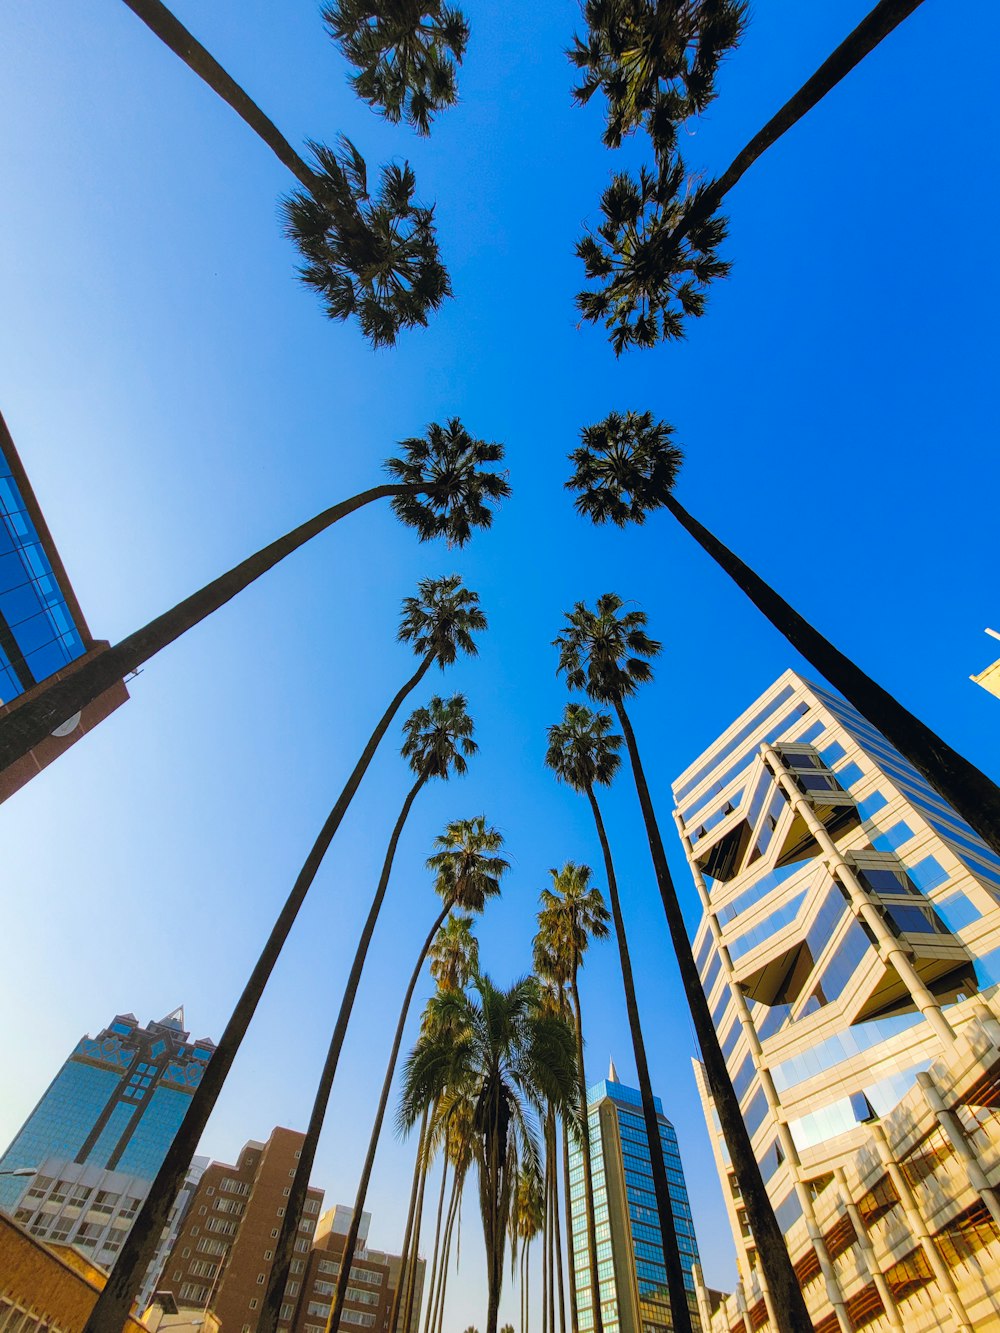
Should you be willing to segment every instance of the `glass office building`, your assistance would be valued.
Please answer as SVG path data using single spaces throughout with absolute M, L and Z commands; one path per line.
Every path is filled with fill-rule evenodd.
M 610 1077 L 587 1089 L 602 1321 L 606 1333 L 660 1333 L 673 1329 L 652 1176 L 649 1142 L 643 1120 L 640 1093 L 618 1082 L 612 1065 Z M 698 1261 L 698 1251 L 675 1130 L 663 1113 L 659 1098 L 655 1102 L 676 1232 L 695 1328 L 698 1324 L 693 1270 Z M 592 1289 L 588 1255 L 582 1152 L 578 1145 L 570 1146 L 570 1189 L 577 1310 L 581 1333 L 594 1329 Z
M 788 671 L 674 782 L 675 818 L 703 911 L 693 949 L 715 1026 L 769 1194 L 818 1333 L 908 1328 L 912 1330 L 1000 1328 L 1000 877 L 1000 860 L 882 735 L 841 698 Z M 738 1255 L 739 1290 L 713 1313 L 704 1287 L 699 1292 L 703 1322 L 714 1333 L 777 1327 L 741 1198 L 701 1066 L 695 1066 Z
M 4 1174 L 18 1170 L 41 1170 L 44 1163 L 47 1175 L 59 1175 L 58 1161 L 116 1172 L 123 1177 L 152 1181 L 177 1131 L 215 1045 L 206 1039 L 190 1042 L 181 1008 L 159 1021 L 142 1028 L 132 1014 L 119 1015 L 95 1038 L 83 1037 L 0 1159 L 0 1209 L 14 1213 L 25 1190 L 33 1189 L 31 1177 Z

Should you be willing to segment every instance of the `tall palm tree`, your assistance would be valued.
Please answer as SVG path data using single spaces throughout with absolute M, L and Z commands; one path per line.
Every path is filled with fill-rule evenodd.
M 483 913 L 488 900 L 499 895 L 501 880 L 510 864 L 498 854 L 503 848 L 502 834 L 486 825 L 485 815 L 469 820 L 452 821 L 434 843 L 438 850 L 428 858 L 427 867 L 435 873 L 434 887 L 443 905 L 419 954 L 401 1009 L 358 1188 L 341 1261 L 341 1269 L 327 1327 L 330 1333 L 338 1331 L 366 1196 L 409 1006 L 419 973 L 445 918 L 457 907 L 471 914 L 450 919 L 465 922 L 463 945 L 467 946 L 473 914 Z M 438 1211 L 438 1232 L 439 1236 L 444 1193 L 443 1176 Z M 430 1312 L 430 1292 L 428 1298 L 428 1317 Z M 456 961 L 456 969 L 464 965 Z
M 673 1325 L 676 1330 L 691 1330 L 691 1320 L 657 1118 L 616 874 L 606 830 L 594 789 L 595 785 L 610 786 L 619 768 L 621 736 L 613 733 L 611 716 L 601 713 L 595 714 L 582 705 L 568 703 L 561 723 L 549 727 L 546 763 L 559 779 L 588 797 L 602 851 L 617 942 L 633 1049 L 638 1077 L 645 1130 L 648 1142 Z
M 315 841 L 276 920 L 161 1165 L 85 1327 L 85 1333 L 120 1333 L 202 1134 L 284 944 L 329 847 L 382 738 L 404 699 L 435 663 L 443 670 L 461 653 L 476 655 L 475 633 L 486 629 L 486 619 L 478 604 L 478 595 L 463 587 L 458 575 L 420 581 L 417 596 L 404 598 L 398 638 L 411 645 L 421 659 L 416 671 L 401 687 L 382 716 Z
M 551 870 L 552 888 L 541 890 L 537 933 L 534 944 L 534 967 L 539 976 L 568 990 L 572 1004 L 576 1053 L 577 1091 L 580 1110 L 580 1137 L 583 1171 L 588 1255 L 595 1333 L 602 1333 L 603 1325 L 599 1282 L 590 1136 L 584 1056 L 582 1014 L 578 984 L 578 973 L 591 940 L 602 940 L 608 937 L 608 913 L 599 890 L 590 885 L 590 867 L 567 862 L 561 871 Z
M 537 979 L 525 977 L 504 992 L 484 974 L 472 979 L 478 999 L 463 992 L 448 992 L 431 999 L 439 1022 L 419 1039 L 407 1062 L 399 1119 L 405 1127 L 417 1122 L 425 1104 L 457 1090 L 474 1100 L 473 1153 L 477 1168 L 488 1275 L 487 1333 L 496 1333 L 508 1220 L 519 1169 L 538 1169 L 538 1149 L 532 1117 L 549 1101 L 575 1108 L 577 1099 L 576 1066 L 573 1035 L 563 1021 L 541 1011 Z
M 504 459 L 503 445 L 473 438 L 455 416 L 444 425 L 430 423 L 424 436 L 402 440 L 399 456 L 389 458 L 383 466 L 392 480 L 328 508 L 260 550 L 59 681 L 54 681 L 0 721 L 0 771 L 21 758 L 56 728 L 237 595 L 282 560 L 341 519 L 373 501 L 389 499 L 399 520 L 414 528 L 420 541 L 442 537 L 451 545 L 463 546 L 476 528 L 485 529 L 492 524 L 491 504 L 498 504 L 511 491 L 504 475 L 490 467 Z
M 582 445 L 569 456 L 575 470 L 566 487 L 577 492 L 576 509 L 595 523 L 642 524 L 650 512 L 664 507 L 732 579 L 796 650 L 917 768 L 946 801 L 953 806 L 993 850 L 1000 854 L 1000 788 L 909 711 L 835 647 L 755 573 L 683 508 L 672 493 L 684 456 L 673 440 L 673 427 L 648 413 L 612 413 L 604 420 L 581 431 Z
M 627 173 L 618 173 L 602 198 L 603 223 L 577 243 L 587 278 L 603 285 L 577 295 L 577 306 L 587 321 L 604 321 L 617 354 L 630 345 L 650 347 L 661 339 L 684 337 L 684 318 L 703 314 L 707 283 L 729 271 L 715 252 L 726 234 L 727 222 L 716 214 L 721 202 L 750 166 L 819 102 L 922 2 L 918 0 L 880 0 L 823 64 L 748 143 L 714 182 L 695 185 L 676 149 L 677 126 L 711 100 L 718 60 L 741 37 L 747 7 L 724 0 L 664 4 L 641 0 L 587 0 L 587 40 L 577 39 L 570 58 L 586 73 L 576 98 L 583 103 L 600 87 L 609 98 L 605 143 L 613 144 L 641 124 L 649 131 L 656 157 L 656 171 L 641 170 L 638 181 Z M 705 35 L 708 60 L 698 61 Z
M 469 26 L 460 10 L 448 7 L 440 0 L 335 0 L 322 8 L 322 15 L 330 34 L 356 70 L 350 81 L 357 95 L 394 124 L 404 118 L 419 134 L 429 134 L 431 115 L 457 101 L 456 63 L 461 63 L 469 37 Z
M 340 135 L 338 151 L 310 142 L 313 164 L 308 165 L 260 108 L 160 0 L 124 0 L 128 7 L 196 74 L 239 115 L 304 187 L 306 194 L 296 191 L 285 201 L 286 229 L 307 260 L 299 273 L 305 283 L 321 294 L 329 318 L 342 320 L 356 314 L 363 332 L 376 346 L 393 344 L 401 328 L 427 324 L 427 311 L 437 309 L 450 292 L 448 273 L 440 261 L 433 224 L 433 209 L 414 203 L 415 179 L 409 164 L 382 167 L 379 192 L 370 191 L 364 158 L 347 138 Z M 418 81 L 413 94 L 424 95 Z
M 599 597 L 595 611 L 577 602 L 555 642 L 560 651 L 558 671 L 564 674 L 569 688 L 584 690 L 591 699 L 614 707 L 625 739 L 664 912 L 717 1113 L 741 1191 L 766 1282 L 771 1291 L 783 1333 L 809 1333 L 811 1324 L 794 1270 L 768 1198 L 704 994 L 669 868 L 634 734 L 624 702 L 653 677 L 649 660 L 661 647 L 645 633 L 646 616 L 640 611 L 622 612 L 623 602 L 615 593 Z
M 404 723 L 401 753 L 416 777 L 403 802 L 390 837 L 379 881 L 358 943 L 314 1099 L 306 1134 L 301 1146 L 258 1323 L 258 1333 L 274 1333 L 278 1323 L 310 1177 L 344 1041 L 374 930 L 384 901 L 398 842 L 414 801 L 427 782 L 435 777 L 446 781 L 453 772 L 464 776 L 468 759 L 479 749 L 472 738 L 474 727 L 463 695 L 456 695 L 445 701 L 435 695 L 428 706 L 416 709 Z M 349 1274 L 353 1253 L 345 1249 L 340 1274 Z M 346 1276 L 337 1289 L 346 1292 Z
M 452 911 L 436 935 L 430 950 L 430 973 L 440 990 L 463 990 L 472 975 L 478 971 L 479 943 L 472 930 L 473 915 L 465 915 Z
M 521 1333 L 530 1333 L 530 1292 L 529 1287 L 531 1243 L 544 1228 L 545 1214 L 542 1184 L 537 1175 L 523 1169 L 518 1173 L 509 1223 L 509 1231 L 511 1250 L 512 1278 L 516 1269 L 519 1245 L 520 1255 Z

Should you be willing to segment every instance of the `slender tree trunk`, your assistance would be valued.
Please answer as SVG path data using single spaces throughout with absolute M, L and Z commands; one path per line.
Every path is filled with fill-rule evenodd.
M 565 1118 L 562 1118 L 562 1141 L 565 1199 L 565 1219 L 567 1239 L 567 1263 L 569 1282 L 571 1333 L 579 1333 L 575 1265 L 575 1250 L 574 1246 L 568 1134 Z
M 400 1256 L 401 1262 L 393 1302 L 389 1326 L 389 1333 L 398 1333 L 398 1321 L 405 1278 L 408 1274 L 408 1257 L 419 1181 L 422 1156 L 422 1146 L 428 1123 L 429 1109 L 425 1108 L 422 1118 L 418 1138 L 417 1153 L 415 1159 L 408 1210 Z
M 411 1333 L 413 1321 L 413 1309 L 415 1297 L 416 1277 L 419 1259 L 419 1245 L 421 1233 L 423 1204 L 427 1174 L 430 1162 L 429 1155 L 430 1142 L 428 1129 L 425 1133 L 421 1151 L 421 1170 L 411 1242 L 411 1260 L 408 1273 L 402 1333 Z
M 384 899 L 398 842 L 414 800 L 427 780 L 422 772 L 407 794 L 390 837 L 380 877 L 357 948 L 318 1085 L 305 1137 L 301 1147 L 271 1270 L 256 1333 L 274 1333 L 278 1323 L 313 1165 L 343 1044 L 354 1005 L 369 947 Z
M 919 6 L 922 0 L 881 0 L 805 83 L 745 146 L 719 178 L 707 187 L 697 212 L 699 219 L 710 215 L 729 191 L 756 160 L 814 107 Z M 671 240 L 676 241 L 688 231 L 697 218 L 693 213 L 674 230 Z
M 351 775 L 320 832 L 280 912 L 215 1051 L 204 1070 L 203 1076 L 133 1225 L 125 1239 L 115 1265 L 86 1322 L 84 1333 L 120 1333 L 143 1279 L 172 1206 L 279 955 L 315 876 L 380 742 L 406 696 L 415 688 L 430 666 L 433 657 L 429 654 L 398 692 L 377 725 Z
M 565 1293 L 559 1209 L 559 1201 L 556 1118 L 554 1110 L 550 1105 L 550 1138 L 552 1166 L 553 1216 L 553 1227 L 555 1246 L 555 1262 L 558 1287 L 559 1319 L 559 1333 L 566 1333 L 565 1302 Z
M 599 806 L 592 788 L 587 791 L 603 854 L 624 986 L 628 1019 L 640 1088 L 644 1125 L 648 1143 L 671 1310 L 672 1327 L 675 1333 L 692 1333 L 692 1322 L 678 1244 L 657 1116 L 639 1014 L 629 950 L 612 856 Z
M 769 1200 L 725 1062 L 701 983 L 667 861 L 630 720 L 621 702 L 614 704 L 627 746 L 665 916 L 715 1106 L 751 1228 L 764 1278 L 769 1288 L 779 1324 L 780 1333 L 812 1333 L 812 1325 L 785 1243 Z
M 522 1252 L 521 1265 L 521 1329 L 518 1333 L 529 1333 L 528 1294 L 528 1274 L 529 1242 L 525 1241 Z
M 317 184 L 316 177 L 272 122 L 212 56 L 159 0 L 124 0 L 127 5 L 174 53 L 238 114 L 274 153 L 277 157 L 310 192 L 314 193 Z
M 382 485 L 363 492 L 328 509 L 274 541 L 130 635 L 47 687 L 0 719 L 0 772 L 13 764 L 50 735 L 58 727 L 226 603 L 302 545 L 354 511 L 374 501 L 403 493 L 410 488 L 399 485 Z
M 554 1192 L 555 1182 L 553 1155 L 547 1125 L 546 1130 L 547 1217 L 546 1244 L 548 1275 L 548 1326 L 551 1333 L 555 1333 L 555 1235 L 558 1224 Z
M 541 1313 L 541 1333 L 554 1333 L 549 1322 L 548 1314 L 549 1280 L 549 1244 L 551 1235 L 550 1228 L 550 1194 L 548 1162 L 546 1158 L 543 1197 L 544 1201 L 543 1214 L 542 1247 L 541 1258 L 542 1266 Z
M 784 637 L 910 762 L 999 856 L 1000 852 L 1000 788 L 926 726 L 822 636 L 749 567 L 699 523 L 669 494 L 664 504 L 687 531 L 733 580 Z
M 439 1254 L 443 1259 L 443 1251 L 441 1247 L 443 1215 L 449 1165 L 447 1134 L 442 1154 L 443 1163 L 436 1218 L 434 1244 L 427 1297 L 426 1314 L 424 1325 L 424 1333 L 431 1333 L 432 1320 L 436 1310 L 437 1290 L 440 1278 L 439 1269 Z
M 440 1333 L 443 1327 L 444 1305 L 450 1261 L 452 1238 L 456 1217 L 460 1203 L 464 1176 L 456 1165 L 453 1174 L 453 1181 L 451 1198 L 449 1204 L 445 1230 L 443 1258 L 442 1268 L 438 1288 L 432 1333 Z
M 327 1325 L 328 1333 L 338 1333 L 351 1267 L 356 1250 L 358 1235 L 372 1169 L 383 1123 L 404 1028 L 414 990 L 431 944 L 453 904 L 453 900 L 446 903 L 440 912 L 425 940 L 412 973 L 402 1004 L 365 1159 L 363 1165 L 350 1225 L 346 1238 L 335 1295 Z M 444 1194 L 444 1177 L 447 1173 L 447 1155 L 445 1155 L 445 1171 L 442 1178 L 441 1201 Z M 437 1261 L 437 1234 L 435 1240 L 434 1265 Z M 441 1205 L 439 1201 L 438 1218 L 438 1232 L 440 1228 Z
M 580 1117 L 587 1233 L 588 1256 L 593 1304 L 594 1333 L 603 1333 L 603 1323 L 601 1311 L 596 1240 L 596 1228 L 592 1173 L 590 1135 L 583 1047 L 582 1020 L 575 968 L 569 987 L 573 1005 L 578 1067 L 578 1084 L 581 1107 Z

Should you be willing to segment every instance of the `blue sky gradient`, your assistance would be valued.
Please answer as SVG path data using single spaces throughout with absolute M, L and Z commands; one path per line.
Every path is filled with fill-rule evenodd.
M 193 1035 L 217 1036 L 277 909 L 373 723 L 410 668 L 410 651 L 394 643 L 399 602 L 422 576 L 461 571 L 491 617 L 479 654 L 417 692 L 466 692 L 482 749 L 467 778 L 422 793 L 407 829 L 351 1028 L 314 1177 L 331 1203 L 351 1200 L 405 975 L 436 908 L 422 861 L 446 820 L 483 812 L 505 832 L 514 871 L 480 928 L 484 966 L 503 982 L 529 969 L 534 906 L 551 865 L 600 859 L 586 805 L 543 770 L 545 730 L 566 702 L 551 642 L 569 605 L 612 589 L 644 608 L 666 651 L 631 711 L 692 929 L 697 903 L 672 829 L 669 781 L 785 668 L 803 664 L 666 514 L 633 531 L 595 530 L 576 518 L 562 485 L 579 428 L 615 409 L 651 410 L 673 423 L 688 455 L 677 495 L 827 634 L 971 759 L 996 776 L 1000 704 L 967 680 L 994 655 L 982 626 L 997 623 L 996 252 L 988 240 L 999 191 L 989 160 L 1000 126 L 990 87 L 1000 14 L 981 1 L 966 16 L 959 60 L 952 13 L 930 0 L 743 179 L 729 199 L 733 269 L 684 343 L 615 359 L 599 330 L 578 327 L 572 299 L 582 280 L 572 247 L 614 166 L 640 160 L 636 143 L 611 156 L 599 144 L 602 108 L 573 109 L 565 48 L 580 20 L 575 3 L 468 3 L 473 35 L 460 81 L 462 104 L 440 117 L 428 142 L 380 121 L 353 97 L 312 2 L 176 0 L 175 10 L 295 143 L 349 133 L 371 163 L 408 156 L 436 216 L 456 299 L 392 350 L 373 353 L 352 326 L 331 325 L 293 278 L 294 252 L 280 234 L 276 205 L 292 180 L 246 127 L 119 3 L 13 0 L 0 18 L 0 219 L 0 402 L 94 633 L 115 640 L 315 510 L 371 484 L 398 440 L 456 413 L 476 435 L 506 441 L 513 494 L 492 530 L 463 551 L 418 545 L 384 507 L 350 517 L 153 662 L 132 685 L 132 701 L 4 807 L 6 1059 L 0 1142 L 10 1139 L 75 1041 L 125 1009 L 155 1019 L 184 1002 Z M 227 1160 L 277 1123 L 303 1127 L 351 955 L 407 780 L 393 729 L 325 863 L 207 1133 L 202 1151 Z M 625 901 L 655 1088 L 677 1127 L 708 1283 L 731 1289 L 735 1262 L 689 1062 L 694 1049 L 632 790 L 624 777 L 605 803 Z M 689 163 L 717 172 L 868 10 L 859 0 L 771 0 L 721 74 L 720 96 L 687 145 Z M 591 1082 L 614 1060 L 624 1081 L 635 1079 L 614 948 L 604 945 L 588 959 L 583 988 Z M 401 1241 L 413 1147 L 386 1137 L 369 1196 L 372 1244 L 392 1249 Z M 485 1288 L 476 1200 L 466 1199 L 461 1271 L 448 1290 L 447 1333 L 484 1318 Z M 508 1285 L 500 1317 L 516 1319 L 518 1293 Z

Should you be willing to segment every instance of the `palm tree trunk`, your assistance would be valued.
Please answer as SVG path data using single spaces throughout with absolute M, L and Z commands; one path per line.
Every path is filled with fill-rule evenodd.
M 396 484 L 377 486 L 331 507 L 277 539 L 133 633 L 60 679 L 51 683 L 0 720 L 0 771 L 4 770 L 46 739 L 55 729 L 237 595 L 284 558 L 341 519 L 373 501 L 403 493 L 410 488 Z
M 752 164 L 785 133 L 809 112 L 901 23 L 918 7 L 922 0 L 881 0 L 805 83 L 744 147 L 721 176 L 707 187 L 697 208 L 674 231 L 670 241 L 679 240 L 696 220 L 709 216 Z
M 315 193 L 316 177 L 272 122 L 201 44 L 192 35 L 160 0 L 124 0 L 128 7 L 195 73 L 244 120 L 292 173 L 311 193 Z
M 544 1186 L 543 1196 L 544 1196 L 542 1246 L 541 1333 L 554 1333 L 548 1318 L 549 1275 L 550 1207 L 550 1193 L 548 1163 L 546 1158 Z
M 577 1307 L 577 1301 L 571 1192 L 568 1133 L 565 1117 L 562 1121 L 562 1142 L 565 1200 L 565 1220 L 567 1239 L 567 1264 L 569 1279 L 570 1324 L 572 1333 L 579 1333 L 579 1321 Z
M 627 1011 L 640 1090 L 645 1131 L 648 1143 L 670 1304 L 672 1328 L 678 1333 L 692 1333 L 692 1323 L 677 1238 L 657 1116 L 639 1014 L 629 950 L 612 856 L 602 816 L 593 790 L 590 786 L 587 791 L 603 854 L 624 986 Z
M 426 673 L 434 657 L 428 653 L 416 671 L 394 697 L 373 732 L 352 773 L 314 843 L 281 910 L 188 1107 L 180 1127 L 170 1145 L 149 1192 L 122 1246 L 117 1261 L 85 1324 L 84 1333 L 120 1333 L 141 1285 L 167 1218 L 269 978 L 315 876 L 381 740 L 406 696 L 413 690 Z
M 411 1248 L 403 1315 L 403 1324 L 402 1333 L 410 1333 L 413 1321 L 413 1311 L 416 1283 L 416 1273 L 418 1267 L 423 1205 L 426 1181 L 429 1165 L 429 1131 L 424 1134 L 424 1140 L 421 1150 L 421 1168 L 411 1242 Z
M 546 1126 L 547 1223 L 546 1228 L 546 1248 L 548 1275 L 548 1326 L 551 1333 L 555 1333 L 555 1233 L 557 1225 L 557 1217 L 554 1190 L 555 1179 L 548 1130 Z
M 452 905 L 449 900 L 440 912 L 425 940 L 412 973 L 402 1004 L 373 1125 L 358 1187 L 352 1216 L 345 1242 L 335 1296 L 327 1323 L 328 1333 L 337 1333 L 347 1289 L 351 1265 L 355 1254 L 359 1230 L 372 1169 L 383 1123 L 404 1028 L 414 990 L 430 947 Z M 444 1177 L 447 1173 L 447 1154 L 438 1211 L 438 1233 L 440 1229 L 441 1207 L 444 1194 Z M 435 1240 L 434 1265 L 437 1261 L 437 1234 Z
M 455 1221 L 460 1202 L 463 1182 L 463 1176 L 456 1165 L 453 1175 L 452 1191 L 447 1214 L 444 1239 L 443 1260 L 436 1298 L 436 1306 L 432 1328 L 432 1333 L 441 1333 L 443 1325 L 445 1295 L 449 1270 L 452 1239 Z
M 397 1326 L 405 1278 L 408 1273 L 408 1259 L 420 1172 L 423 1140 L 426 1133 L 429 1114 L 429 1108 L 425 1108 L 422 1118 L 418 1138 L 417 1153 L 415 1159 L 408 1210 L 400 1256 L 401 1261 L 389 1325 L 389 1333 L 398 1333 Z
M 554 1109 L 550 1106 L 550 1139 L 552 1163 L 553 1219 L 553 1228 L 555 1247 L 555 1261 L 559 1308 L 559 1333 L 566 1333 L 565 1304 L 565 1294 L 559 1208 L 559 1200 L 556 1121 Z
M 523 1247 L 521 1261 L 521 1327 L 518 1333 L 529 1333 L 528 1294 L 528 1269 L 529 1243 L 526 1239 Z
M 594 1320 L 593 1327 L 594 1333 L 603 1333 L 597 1258 L 595 1209 L 592 1178 L 590 1135 L 584 1062 L 581 1010 L 574 966 L 574 973 L 569 985 L 573 1005 L 578 1069 L 578 1085 L 581 1107 L 580 1132 L 583 1167 L 588 1253 Z
M 319 1081 L 305 1137 L 302 1143 L 275 1253 L 256 1333 L 274 1333 L 278 1323 L 313 1165 L 343 1044 L 355 1001 L 366 957 L 386 892 L 398 841 L 413 803 L 427 778 L 422 772 L 407 794 L 391 834 L 378 884 L 360 937 Z
M 614 703 L 626 742 L 660 895 L 713 1100 L 743 1200 L 764 1277 L 770 1291 L 781 1333 L 811 1333 L 812 1325 L 785 1243 L 769 1200 L 725 1062 L 697 970 L 658 827 L 630 720 L 620 700 Z
M 1000 852 L 1000 788 L 982 772 L 954 750 L 822 636 L 749 567 L 702 526 L 669 494 L 664 501 L 671 513 L 785 637 L 918 771 L 999 856 Z
M 432 1321 L 436 1311 L 437 1293 L 440 1277 L 439 1257 L 443 1259 L 443 1251 L 441 1247 L 444 1210 L 449 1163 L 447 1133 L 442 1154 L 443 1161 L 438 1203 L 436 1217 L 434 1243 L 429 1283 L 426 1298 L 426 1315 L 424 1323 L 424 1333 L 431 1333 Z

